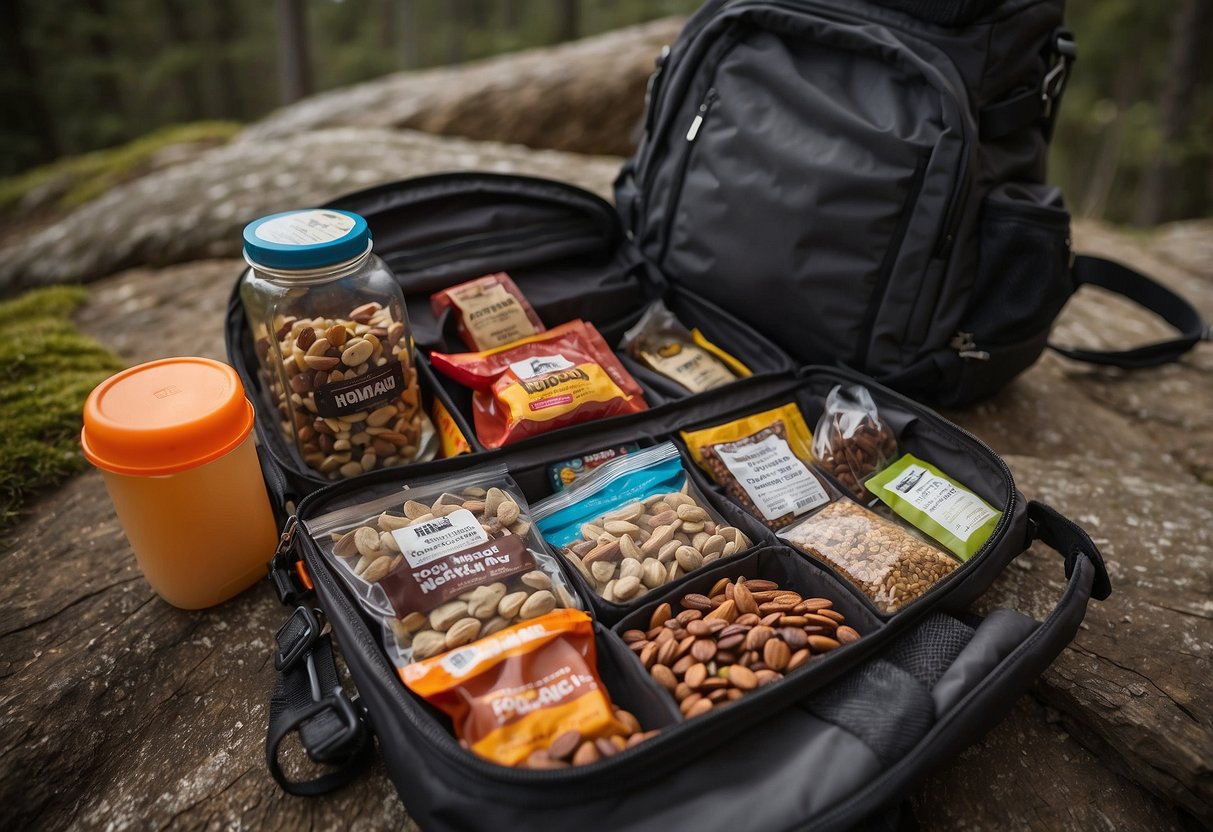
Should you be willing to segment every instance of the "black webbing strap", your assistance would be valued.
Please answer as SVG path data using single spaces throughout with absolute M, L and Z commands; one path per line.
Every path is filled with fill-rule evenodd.
M 266 748 L 267 761 L 271 774 L 283 790 L 293 795 L 312 796 L 327 793 L 350 782 L 361 773 L 372 760 L 373 742 L 359 705 L 345 694 L 339 682 L 330 635 L 324 632 L 323 612 L 300 604 L 276 634 L 275 664 L 277 675 L 270 703 Z M 294 516 L 290 517 L 269 566 L 270 580 L 280 600 L 291 607 L 311 594 L 311 584 L 300 579 L 294 541 L 299 524 Z M 288 778 L 280 766 L 279 754 L 281 742 L 293 731 L 298 731 L 301 743 L 311 761 L 335 768 L 311 780 L 296 781 Z
M 1157 366 L 1175 361 L 1201 341 L 1212 339 L 1209 328 L 1198 311 L 1184 298 L 1148 277 L 1118 263 L 1096 257 L 1078 256 L 1072 269 L 1076 283 L 1097 286 L 1129 299 L 1159 316 L 1180 333 L 1179 337 L 1123 351 L 1103 351 L 1061 347 L 1050 343 L 1049 348 L 1069 358 L 1095 364 L 1133 369 Z

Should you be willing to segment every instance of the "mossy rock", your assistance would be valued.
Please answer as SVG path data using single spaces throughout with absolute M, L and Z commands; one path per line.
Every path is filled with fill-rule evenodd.
M 162 128 L 123 145 L 65 158 L 0 181 L 0 214 L 46 210 L 69 210 L 93 199 L 115 186 L 155 167 L 157 156 L 168 148 L 184 145 L 214 146 L 226 143 L 242 129 L 238 123 L 222 121 L 206 121 Z
M 79 444 L 82 406 L 90 390 L 124 365 L 120 360 L 97 342 L 77 332 L 69 317 L 88 295 L 83 287 L 53 287 L 35 290 L 0 304 L 0 329 L 6 336 L 0 340 L 0 423 L 5 427 L 0 433 L 0 528 L 14 520 L 26 498 L 34 491 L 56 484 L 87 466 Z

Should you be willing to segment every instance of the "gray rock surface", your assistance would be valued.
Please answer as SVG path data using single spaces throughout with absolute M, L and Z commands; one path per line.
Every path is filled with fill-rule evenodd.
M 302 131 L 335 126 L 414 128 L 428 132 L 510 142 L 582 153 L 628 155 L 633 150 L 643 106 L 645 85 L 662 46 L 673 41 L 682 27 L 683 18 L 667 18 L 552 47 L 526 50 L 468 64 L 401 73 L 311 97 L 276 112 L 245 130 L 241 140 L 254 141 L 292 136 Z
M 535 151 L 518 146 L 434 136 L 414 131 L 373 128 L 334 128 L 257 141 L 233 143 L 113 189 L 46 228 L 0 247 L 0 294 L 27 287 L 59 283 L 87 282 L 129 266 L 170 264 L 239 254 L 241 228 L 255 217 L 287 208 L 320 204 L 342 194 L 383 183 L 426 174 L 469 169 L 528 174 L 564 180 L 607 196 L 621 160 L 613 157 L 590 157 L 547 150 Z
M 1213 385 L 1207 383 L 1213 360 L 1208 347 L 1174 368 L 1131 374 L 1094 371 L 1047 356 L 992 403 L 952 415 L 1004 453 L 1026 495 L 1048 501 L 1087 526 L 1106 556 L 1116 590 L 1109 602 L 1092 604 L 1079 635 L 1002 724 L 925 783 L 913 799 L 925 830 L 1185 828 L 1213 822 L 1213 695 L 1208 682 L 1212 639 L 1213 488 L 1187 462 L 1189 449 L 1213 440 Z M 263 584 L 215 610 L 181 613 L 158 600 L 138 575 L 97 473 L 90 473 L 43 497 L 9 535 L 3 557 L 7 604 L 0 608 L 0 822 L 7 828 L 189 827 L 328 828 L 353 820 L 354 829 L 400 828 L 407 817 L 381 769 L 338 794 L 315 800 L 290 799 L 279 793 L 263 768 L 264 706 L 273 675 L 268 646 L 283 613 Z M 222 357 L 222 319 L 240 260 L 223 259 L 123 272 L 95 283 L 79 324 L 133 362 L 183 352 Z M 1184 257 L 1155 239 L 1142 242 L 1092 224 L 1079 224 L 1078 248 L 1097 249 L 1149 268 L 1213 313 L 1208 262 Z M 1058 555 L 1038 545 L 1016 561 L 980 602 L 982 608 L 1010 606 L 1042 617 L 1063 587 Z M 1140 334 L 1149 323 L 1112 308 L 1094 292 L 1084 292 L 1067 310 L 1057 336 L 1076 339 L 1098 332 L 1111 341 Z

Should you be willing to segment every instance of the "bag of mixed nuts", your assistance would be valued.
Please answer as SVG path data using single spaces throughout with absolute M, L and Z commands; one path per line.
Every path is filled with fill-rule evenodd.
M 559 550 L 604 600 L 615 603 L 632 603 L 647 592 L 705 565 L 751 547 L 751 541 L 741 530 L 731 526 L 714 510 L 688 476 L 676 446 L 671 441 L 609 461 L 569 487 L 535 505 L 534 519 L 546 542 Z
M 397 494 L 333 512 L 308 524 L 309 532 L 366 608 L 383 619 L 385 645 L 398 667 L 451 650 L 522 621 L 536 618 L 558 608 L 578 608 L 582 606 L 532 525 L 526 503 L 503 465 L 479 475 L 415 485 Z
M 863 484 L 866 478 L 881 470 L 897 456 L 897 439 L 891 428 L 882 419 L 869 391 L 861 385 L 836 385 L 827 396 L 825 407 L 814 434 L 812 450 L 819 463 L 859 500 L 865 502 L 872 500 L 872 495 Z

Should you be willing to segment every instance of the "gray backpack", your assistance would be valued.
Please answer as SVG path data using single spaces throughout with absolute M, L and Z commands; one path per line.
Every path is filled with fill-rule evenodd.
M 660 60 L 650 83 L 643 142 L 616 182 L 617 203 L 626 228 L 644 255 L 671 281 L 736 313 L 803 363 L 843 363 L 921 399 L 953 406 L 991 394 L 1034 362 L 1046 345 L 1051 325 L 1077 286 L 1088 282 L 1125 295 L 1160 315 L 1181 333 L 1176 339 L 1120 353 L 1058 349 L 1072 358 L 1121 367 L 1143 367 L 1173 361 L 1209 334 L 1200 316 L 1186 301 L 1142 275 L 1109 261 L 1071 255 L 1068 214 L 1058 189 L 1045 184 L 1046 150 L 1076 49 L 1062 22 L 1063 0 L 779 0 L 706 3 Z

